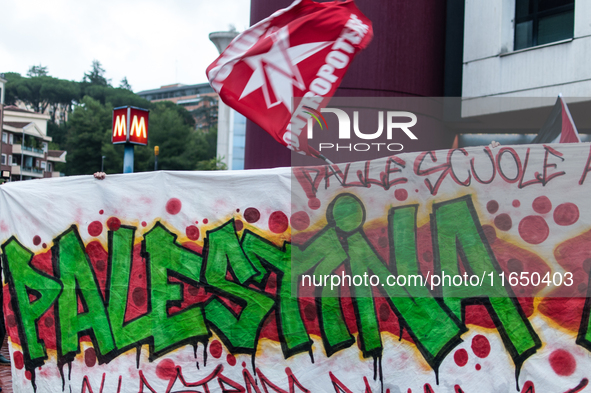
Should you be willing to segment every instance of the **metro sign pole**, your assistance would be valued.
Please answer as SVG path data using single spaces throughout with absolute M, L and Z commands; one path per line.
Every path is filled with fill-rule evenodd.
M 124 144 L 123 173 L 133 173 L 134 165 L 134 145 L 141 145 L 146 146 L 148 143 L 148 130 L 149 110 L 130 106 L 113 108 L 113 123 L 112 144 Z

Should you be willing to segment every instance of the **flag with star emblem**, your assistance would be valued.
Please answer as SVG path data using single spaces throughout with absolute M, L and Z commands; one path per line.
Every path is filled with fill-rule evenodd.
M 220 56 L 207 69 L 207 75 L 211 85 L 225 103 L 259 125 L 279 142 L 295 151 L 315 155 L 308 146 L 306 128 L 308 112 L 310 108 L 318 110 L 325 105 L 336 90 L 355 55 L 368 45 L 373 35 L 371 21 L 361 13 L 352 0 L 318 3 L 311 0 L 296 0 L 290 7 L 280 10 L 238 35 Z

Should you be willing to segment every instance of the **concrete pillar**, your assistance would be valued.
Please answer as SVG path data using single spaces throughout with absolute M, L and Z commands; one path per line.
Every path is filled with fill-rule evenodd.
M 233 143 L 233 110 L 224 103 L 220 99 L 218 102 L 218 119 L 217 142 L 217 157 L 219 158 L 223 157 L 222 160 L 226 165 L 228 169 L 232 169 Z M 214 44 L 220 54 L 224 51 L 229 44 L 239 33 L 235 31 L 225 31 L 221 32 L 213 32 L 209 34 L 209 38 Z

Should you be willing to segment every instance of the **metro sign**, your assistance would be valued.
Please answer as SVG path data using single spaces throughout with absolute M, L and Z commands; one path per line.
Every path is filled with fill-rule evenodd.
M 148 143 L 148 128 L 149 110 L 129 106 L 127 107 L 121 107 L 113 109 L 113 124 L 112 143 L 115 144 L 132 143 L 130 144 L 147 145 Z

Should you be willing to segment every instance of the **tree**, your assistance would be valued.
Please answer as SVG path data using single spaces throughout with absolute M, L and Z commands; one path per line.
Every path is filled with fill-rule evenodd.
M 40 64 L 38 66 L 34 65 L 30 67 L 27 73 L 27 76 L 31 77 L 44 76 L 48 76 L 48 74 L 47 67 Z
M 43 113 L 48 109 L 52 117 L 52 121 L 56 122 L 56 117 L 60 107 L 65 111 L 69 111 L 73 102 L 80 98 L 80 91 L 79 84 L 75 82 L 56 78 L 46 75 L 38 75 L 27 78 L 23 77 L 16 73 L 6 73 L 6 102 L 11 105 L 15 105 L 19 101 L 26 104 L 36 112 Z M 33 74 L 30 69 L 29 74 Z
M 119 87 L 120 88 L 127 90 L 132 91 L 132 87 L 129 83 L 126 77 L 124 77 L 121 81 Z
M 106 86 L 110 86 L 109 81 L 104 77 L 105 71 L 102 67 L 101 63 L 97 60 L 93 60 L 90 72 L 84 74 L 83 82 L 91 85 Z
M 68 152 L 68 162 L 66 168 L 66 175 L 72 175 L 91 174 L 99 170 L 101 166 L 102 147 L 105 139 L 105 133 L 110 132 L 112 116 L 112 107 L 103 105 L 89 96 L 85 96 L 81 101 L 79 105 L 76 105 L 68 122 L 68 131 L 66 145 L 66 149 Z

